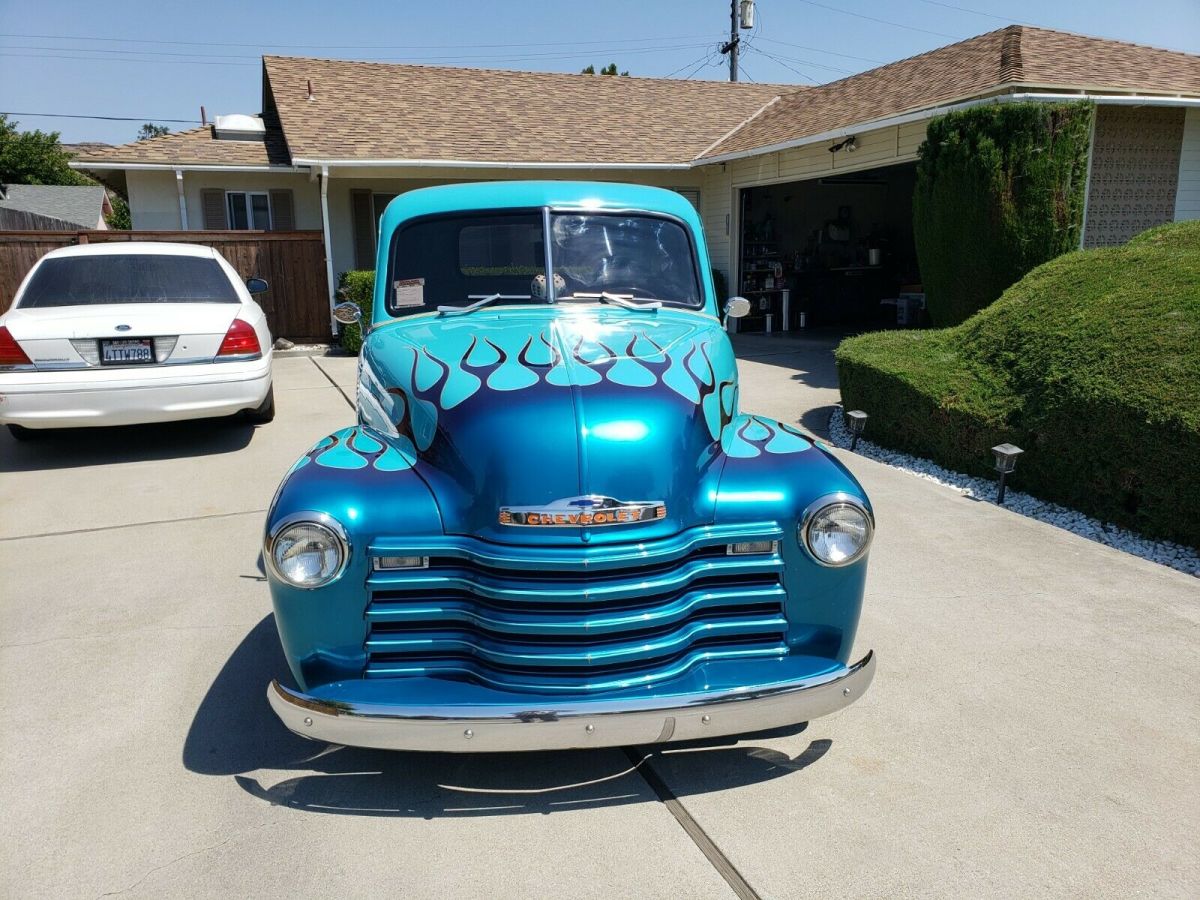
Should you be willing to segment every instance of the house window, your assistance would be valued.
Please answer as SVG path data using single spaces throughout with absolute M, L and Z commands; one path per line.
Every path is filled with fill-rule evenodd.
M 271 230 L 271 208 L 269 194 L 265 192 L 226 192 L 229 228 L 236 230 Z
M 390 201 L 398 195 L 394 193 L 373 193 L 372 197 L 373 215 L 375 230 L 378 234 L 379 225 L 382 215 Z

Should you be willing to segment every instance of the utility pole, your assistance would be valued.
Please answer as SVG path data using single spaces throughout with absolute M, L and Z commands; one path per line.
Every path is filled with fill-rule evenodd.
M 729 55 L 729 82 L 738 82 L 738 68 L 740 37 L 738 33 L 739 27 L 744 30 L 753 29 L 754 19 L 754 0 L 731 0 L 731 23 L 730 38 L 728 42 L 722 46 L 720 52 Z

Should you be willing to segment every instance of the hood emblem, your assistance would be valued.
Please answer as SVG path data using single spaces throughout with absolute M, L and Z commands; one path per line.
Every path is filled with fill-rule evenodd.
M 127 324 L 119 324 L 115 326 L 115 330 L 121 332 L 126 332 L 131 330 L 131 326 Z
M 662 501 L 621 501 L 607 496 L 589 495 L 557 500 L 542 506 L 501 507 L 499 511 L 499 523 L 503 525 L 547 527 L 605 526 L 631 524 L 660 520 L 666 517 L 666 504 Z

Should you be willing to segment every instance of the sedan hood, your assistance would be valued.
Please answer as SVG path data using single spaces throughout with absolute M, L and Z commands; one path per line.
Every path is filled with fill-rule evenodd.
M 382 327 L 371 334 L 364 348 L 359 404 L 362 421 L 398 433 L 418 457 L 417 469 L 436 496 L 447 532 L 477 535 L 504 543 L 528 540 L 531 527 L 499 523 L 504 510 L 545 509 L 572 524 L 571 515 L 601 509 L 613 500 L 644 505 L 636 535 L 648 538 L 712 521 L 721 429 L 736 411 L 736 367 L 727 337 L 712 316 L 673 310 L 636 312 L 589 308 L 554 307 L 487 310 L 454 317 L 423 316 Z M 610 528 L 538 527 L 539 539 L 551 542 L 629 540 L 628 518 Z

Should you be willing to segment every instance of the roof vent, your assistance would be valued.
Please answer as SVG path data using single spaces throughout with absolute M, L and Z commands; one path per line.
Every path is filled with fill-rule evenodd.
M 243 114 L 231 114 L 233 115 L 215 116 L 213 125 L 214 135 L 218 140 L 262 141 L 265 137 L 265 125 L 261 117 Z

